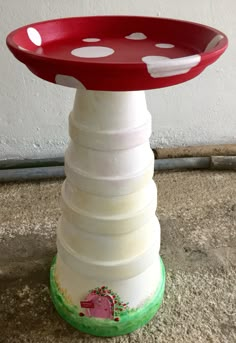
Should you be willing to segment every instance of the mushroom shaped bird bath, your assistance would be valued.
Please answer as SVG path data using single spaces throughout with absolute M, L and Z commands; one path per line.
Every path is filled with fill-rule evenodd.
M 17 59 L 24 63 L 32 73 L 47 81 L 77 89 L 74 106 L 69 116 L 70 143 L 65 155 L 65 166 L 67 178 L 62 187 L 62 215 L 58 225 L 57 238 L 58 253 L 52 264 L 50 280 L 52 298 L 56 308 L 62 317 L 75 327 L 84 332 L 99 336 L 114 336 L 128 333 L 147 323 L 155 314 L 161 304 L 165 282 L 165 270 L 159 255 L 160 241 L 160 224 L 155 214 L 157 203 L 157 191 L 153 180 L 154 158 L 148 142 L 151 132 L 151 117 L 147 109 L 144 90 L 166 87 L 187 81 L 197 76 L 210 64 L 216 61 L 228 46 L 227 38 L 223 33 L 210 27 L 190 22 L 162 18 L 117 16 L 100 16 L 96 17 L 67 18 L 31 24 L 13 31 L 7 38 L 7 45 Z

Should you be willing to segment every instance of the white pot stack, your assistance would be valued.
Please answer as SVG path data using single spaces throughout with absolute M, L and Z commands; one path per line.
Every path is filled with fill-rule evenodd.
M 75 305 L 80 309 L 80 302 L 85 300 L 90 290 L 105 285 L 118 294 L 123 301 L 129 303 L 129 307 L 133 309 L 141 307 L 156 291 L 161 281 L 161 269 L 159 253 L 160 241 L 160 226 L 155 214 L 157 202 L 157 192 L 155 184 L 152 179 L 154 167 L 154 157 L 149 145 L 149 138 L 151 134 L 151 117 L 147 109 L 144 92 L 110 92 L 77 90 L 73 111 L 71 112 L 69 125 L 71 141 L 65 156 L 65 165 L 67 178 L 62 188 L 62 206 L 63 212 L 58 228 L 57 244 L 58 250 L 55 271 L 56 278 L 59 288 L 64 291 L 71 303 Z

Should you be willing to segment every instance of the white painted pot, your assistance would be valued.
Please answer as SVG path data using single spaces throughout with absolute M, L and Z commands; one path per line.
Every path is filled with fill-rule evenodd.
M 154 296 L 163 283 L 163 270 L 161 266 L 159 254 L 160 244 L 160 226 L 155 214 L 157 203 L 157 191 L 156 186 L 152 179 L 154 167 L 154 157 L 149 145 L 149 139 L 151 132 L 151 124 L 150 115 L 147 110 L 144 92 L 107 92 L 77 91 L 74 107 L 70 115 L 69 126 L 71 141 L 65 156 L 65 167 L 67 178 L 62 187 L 62 216 L 59 222 L 57 234 L 57 243 L 58 253 L 55 269 L 55 277 L 58 288 L 63 295 L 63 299 L 74 306 L 83 314 L 82 304 L 88 296 L 91 289 L 105 285 L 119 295 L 123 302 L 128 303 L 132 310 L 137 310 Z

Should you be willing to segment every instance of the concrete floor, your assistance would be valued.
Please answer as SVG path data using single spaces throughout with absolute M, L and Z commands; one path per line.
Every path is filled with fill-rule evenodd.
M 55 236 L 57 221 L 60 215 L 59 202 L 61 181 L 0 185 L 0 343 L 48 343 L 123 342 L 189 343 L 193 342 L 236 343 L 236 172 L 202 172 L 183 172 L 159 173 L 155 178 L 158 184 L 159 201 L 158 212 L 162 228 L 162 243 L 161 252 L 167 271 L 167 282 L 164 302 L 159 312 L 147 326 L 129 335 L 106 339 L 91 337 L 80 333 L 62 321 L 55 311 L 50 300 L 48 285 L 49 266 L 56 251 Z

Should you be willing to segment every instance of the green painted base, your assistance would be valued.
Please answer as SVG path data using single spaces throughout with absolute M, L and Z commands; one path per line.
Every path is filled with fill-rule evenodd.
M 161 274 L 162 272 L 161 282 L 154 296 L 145 303 L 141 308 L 130 310 L 121 315 L 119 322 L 107 319 L 103 319 L 91 317 L 81 317 L 77 307 L 67 303 L 64 297 L 57 287 L 54 274 L 55 268 L 56 258 L 54 258 L 51 269 L 50 275 L 51 297 L 56 309 L 62 318 L 75 328 L 81 331 L 95 336 L 106 337 L 118 336 L 127 334 L 143 326 L 152 319 L 161 305 L 164 293 L 165 283 L 165 270 L 164 265 L 161 259 Z

